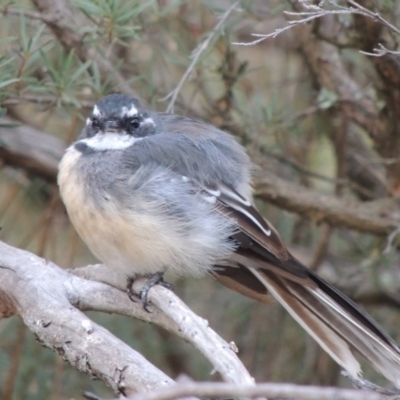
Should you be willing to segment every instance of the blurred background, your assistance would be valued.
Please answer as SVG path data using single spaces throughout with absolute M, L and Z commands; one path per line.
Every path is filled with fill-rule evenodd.
M 397 237 L 400 211 L 395 198 L 400 188 L 400 134 L 397 123 L 400 112 L 400 59 L 397 51 L 400 35 L 395 30 L 364 15 L 325 15 L 249 47 L 232 43 L 254 41 L 253 33 L 271 33 L 296 18 L 283 11 L 305 11 L 297 1 L 243 0 L 233 10 L 231 0 L 60 0 L 0 1 L 0 210 L 1 240 L 49 259 L 65 269 L 97 262 L 71 227 L 56 186 L 57 164 L 64 151 L 80 131 L 95 102 L 107 93 L 121 92 L 138 96 L 145 105 L 159 111 L 169 110 L 209 122 L 234 134 L 247 148 L 255 164 L 255 188 L 259 209 L 274 224 L 294 254 L 363 305 L 400 344 L 400 267 Z M 240 358 L 257 381 L 349 386 L 337 366 L 280 306 L 258 304 L 220 286 L 210 278 L 178 280 L 170 276 L 179 296 L 226 340 L 237 343 Z M 41 346 L 17 317 L 0 320 L 0 399 L 59 399 L 80 398 L 84 389 L 105 397 L 114 396 L 102 382 L 94 382 L 62 361 L 60 356 Z M 186 374 L 196 380 L 219 380 L 209 363 L 192 347 L 159 328 L 119 316 L 89 313 L 92 317 L 172 377 Z M 400 3 L 393 0 L 358 2 L 400 29 Z M 360 52 L 373 52 L 380 44 L 390 51 L 377 58 Z M 366 377 L 384 385 L 380 378 L 367 369 Z M 326 11 L 339 9 L 328 1 L 321 5 Z M 353 225 L 351 213 L 368 222 Z M 179 91 L 173 106 L 170 95 L 177 87 Z M 180 81 L 190 66 L 192 72 L 181 85 Z M 342 7 L 350 6 L 346 1 L 336 1 Z

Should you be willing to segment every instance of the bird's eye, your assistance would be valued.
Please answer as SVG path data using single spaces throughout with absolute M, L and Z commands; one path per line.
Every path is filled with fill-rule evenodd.
M 140 122 L 139 118 L 135 117 L 129 120 L 129 126 L 134 129 L 136 129 L 140 127 Z
M 100 128 L 100 119 L 97 117 L 92 117 L 91 119 L 92 127 L 96 129 L 99 128 Z

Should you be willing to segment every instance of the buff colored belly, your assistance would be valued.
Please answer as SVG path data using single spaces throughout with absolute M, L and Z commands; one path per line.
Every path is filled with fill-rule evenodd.
M 168 212 L 164 200 L 145 197 L 145 192 L 135 191 L 135 172 L 126 184 L 125 205 L 127 196 L 132 195 L 128 207 L 123 208 L 120 202 L 103 188 L 103 192 L 93 197 L 91 193 L 95 193 L 94 182 L 88 178 L 91 160 L 80 159 L 83 155 L 72 147 L 67 152 L 60 164 L 60 170 L 58 180 L 61 194 L 71 220 L 78 233 L 95 256 L 106 265 L 119 270 L 128 276 L 150 274 L 167 269 L 173 273 L 180 275 L 201 276 L 231 255 L 234 244 L 229 238 L 234 229 L 231 221 L 221 214 L 213 211 L 212 205 L 206 202 L 198 204 L 198 214 L 193 218 L 184 218 L 175 216 Z M 78 168 L 83 162 L 87 163 L 81 174 Z M 102 167 L 97 158 L 97 164 L 92 166 L 94 170 Z M 102 172 L 97 172 L 96 183 L 102 178 Z M 103 177 L 111 175 L 109 170 Z M 151 189 L 157 191 L 157 186 Z M 105 173 L 107 166 L 103 166 Z M 149 210 L 145 214 L 142 210 Z M 180 185 L 177 190 L 182 190 Z
M 170 254 L 174 238 L 167 234 L 164 227 L 150 216 L 139 215 L 132 212 L 122 214 L 120 209 L 111 201 L 98 205 L 85 193 L 84 186 L 74 167 L 81 154 L 74 149 L 70 149 L 61 162 L 58 180 L 62 198 L 66 206 L 70 219 L 78 233 L 95 256 L 106 265 L 117 269 L 129 276 L 137 274 L 147 274 L 154 273 L 163 269 L 167 263 L 173 262 L 173 254 Z

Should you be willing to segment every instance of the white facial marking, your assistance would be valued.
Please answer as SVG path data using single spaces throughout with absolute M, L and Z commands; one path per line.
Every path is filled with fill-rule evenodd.
M 182 181 L 185 182 L 189 182 L 189 178 L 185 176 L 182 176 Z
M 124 117 L 124 116 L 128 117 L 132 117 L 138 114 L 138 111 L 134 105 L 131 105 L 130 109 L 129 109 L 126 107 L 125 106 L 123 107 L 122 108 L 121 116 Z
M 91 120 L 92 119 L 88 118 L 86 120 L 86 126 L 90 125 L 91 124 Z
M 80 142 L 84 143 L 91 148 L 98 151 L 111 150 L 119 150 L 127 148 L 134 144 L 134 143 L 143 139 L 144 138 L 136 138 L 133 136 L 126 134 L 117 133 L 109 132 L 104 132 L 106 133 L 99 134 L 90 138 L 86 138 L 80 141 Z
M 98 107 L 97 106 L 96 104 L 93 109 L 93 113 L 92 111 L 93 116 L 98 117 L 102 116 L 101 115 L 101 113 Z

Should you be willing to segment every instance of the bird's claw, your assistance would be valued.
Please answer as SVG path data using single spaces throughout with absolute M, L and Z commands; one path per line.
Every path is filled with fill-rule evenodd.
M 165 281 L 163 277 L 165 272 L 157 272 L 149 277 L 149 278 L 141 290 L 139 294 L 140 299 L 142 303 L 144 310 L 150 313 L 148 298 L 148 293 L 151 288 L 156 285 L 161 285 L 169 290 L 174 291 L 173 285 Z M 136 302 L 133 296 L 135 296 L 132 290 L 132 285 L 134 281 L 134 278 L 129 278 L 127 287 L 126 291 L 131 301 Z

